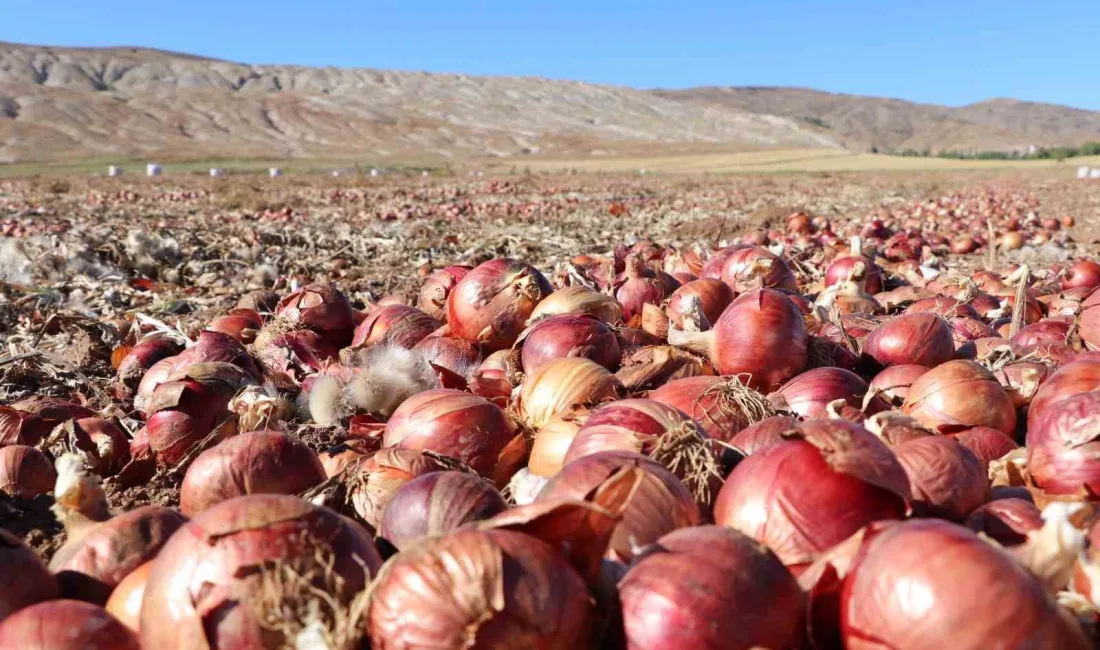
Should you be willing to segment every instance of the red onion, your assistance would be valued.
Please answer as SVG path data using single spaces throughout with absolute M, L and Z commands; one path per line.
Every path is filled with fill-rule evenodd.
M 1078 394 L 1100 389 L 1100 359 L 1080 358 L 1066 364 L 1049 376 L 1032 397 L 1028 413 L 1028 429 L 1032 428 L 1039 417 L 1050 407 L 1060 401 Z
M 22 445 L 11 445 L 0 448 L 0 492 L 13 496 L 29 499 L 42 494 L 46 494 L 53 491 L 57 475 L 52 462 L 45 454 L 33 447 Z
M 721 279 L 723 269 L 726 263 L 735 252 L 742 249 L 752 247 L 748 244 L 734 244 L 714 253 L 707 259 L 702 268 L 699 275 L 701 278 L 714 279 Z
M 1024 356 L 1034 351 L 1041 345 L 1065 344 L 1070 327 L 1070 323 L 1062 320 L 1042 320 L 1020 328 L 1016 335 L 1011 338 L 1011 343 L 1016 354 Z
M 201 453 L 187 469 L 180 490 L 180 509 L 189 518 L 219 503 L 239 496 L 268 493 L 283 494 L 297 494 L 325 480 L 325 472 L 316 454 L 299 439 L 274 431 L 258 431 L 234 436 Z
M 915 509 L 928 515 L 961 521 L 973 510 L 988 501 L 990 496 L 986 465 L 960 443 L 947 437 L 929 436 L 910 440 L 896 446 L 894 451 L 898 461 L 906 471 Z
M 869 387 L 876 390 L 882 396 L 894 403 L 900 403 L 904 401 L 908 394 L 911 386 L 915 380 L 927 372 L 930 368 L 914 364 L 901 364 L 887 367 L 876 375 L 870 383 Z
M 199 647 L 238 648 L 281 647 L 295 642 L 283 632 L 297 633 L 310 622 L 295 618 L 316 597 L 307 590 L 275 590 L 276 602 L 272 602 L 272 590 L 285 580 L 273 572 L 286 570 L 315 579 L 313 587 L 325 591 L 337 607 L 346 608 L 363 589 L 382 562 L 370 538 L 359 526 L 329 510 L 289 495 L 249 495 L 222 503 L 200 514 L 173 535 L 152 566 L 145 591 L 140 623 L 142 647 L 168 650 Z M 279 621 L 278 629 L 262 626 L 258 618 L 261 614 Z
M 696 297 L 708 322 L 712 324 L 718 320 L 725 309 L 735 298 L 734 292 L 724 283 L 720 280 L 711 278 L 705 278 L 689 282 L 674 291 L 667 302 L 666 313 L 673 324 L 678 328 L 683 328 L 682 313 L 684 299 L 690 296 Z
M 507 408 L 511 401 L 511 396 L 515 387 L 509 379 L 509 374 L 501 370 L 489 369 L 487 370 L 478 370 L 468 382 L 468 390 L 472 393 L 488 400 L 495 405 L 501 408 Z
M 644 261 L 636 255 L 627 258 L 625 271 L 615 284 L 615 297 L 623 307 L 623 319 L 629 323 L 634 316 L 640 316 L 645 304 L 660 305 L 678 286 L 675 280 L 666 278 L 646 267 Z
M 562 413 L 556 413 L 535 435 L 528 461 L 528 470 L 534 475 L 547 478 L 556 475 L 564 464 L 565 456 L 577 434 L 591 413 L 586 409 L 576 409 Z
M 433 271 L 424 282 L 419 292 L 416 305 L 419 309 L 437 320 L 445 322 L 447 298 L 456 286 L 472 268 L 456 264 Z
M 1028 534 L 1041 528 L 1043 524 L 1041 512 L 1032 502 L 1016 498 L 1005 498 L 991 501 L 973 511 L 967 518 L 965 525 L 971 530 L 985 535 L 1006 547 L 1019 545 L 1027 541 Z
M 117 618 L 124 625 L 135 633 L 140 633 L 140 613 L 146 584 L 153 562 L 149 561 L 143 564 L 128 574 L 112 592 L 105 606 L 106 611 Z
M 951 329 L 943 319 L 933 313 L 919 312 L 899 316 L 879 326 L 868 335 L 863 344 L 863 351 L 884 366 L 897 365 L 919 365 L 931 368 L 951 360 L 954 356 L 954 343 Z
M 150 410 L 151 414 L 145 426 L 150 446 L 161 466 L 170 467 L 182 461 L 192 448 L 206 438 L 220 421 L 228 416 L 227 406 L 233 395 L 193 380 L 182 380 L 161 384 L 153 395 Z
M 653 542 L 670 531 L 700 524 L 700 513 L 692 495 L 672 473 L 655 461 L 631 452 L 609 451 L 586 456 L 564 466 L 560 473 L 551 479 L 539 495 L 539 501 L 562 499 L 582 500 L 602 487 L 613 485 L 626 472 L 636 472 L 640 479 L 613 534 L 607 553 L 607 558 L 626 563 L 633 557 L 635 549 Z
M 1093 391 L 1068 397 L 1050 406 L 1030 424 L 1027 433 L 1028 470 L 1037 485 L 1049 494 L 1089 495 L 1090 499 L 1100 494 L 1100 392 Z
M 6 407 L 0 407 L 0 446 L 12 444 L 35 445 L 48 436 L 57 425 L 69 420 L 94 416 L 94 412 L 85 407 L 60 398 L 45 396 L 33 396 L 10 404 Z
M 118 426 L 109 420 L 97 417 L 90 417 L 67 421 L 63 426 L 70 445 L 84 460 L 86 466 L 92 471 L 102 476 L 114 475 L 130 461 L 130 441 Z
M 806 564 L 865 525 L 876 520 L 900 518 L 905 515 L 909 479 L 887 445 L 858 425 L 843 420 L 817 420 L 800 424 L 797 433 L 780 443 L 763 449 L 747 457 L 728 476 L 715 505 L 715 522 L 721 525 L 731 526 L 771 548 L 786 566 Z
M 726 261 L 721 273 L 721 280 L 739 293 L 764 288 L 797 290 L 797 281 L 792 271 L 785 261 L 764 248 L 758 247 L 743 247 L 733 252 Z
M 28 607 L 5 619 L 0 625 L 0 647 L 4 648 L 32 650 L 141 650 L 141 645 L 133 632 L 99 606 L 72 600 L 53 600 Z
M 1017 408 L 1022 408 L 1029 405 L 1043 383 L 1051 373 L 1050 367 L 1042 363 L 1031 361 L 1017 361 L 1000 367 L 994 374 L 1002 386 L 1009 394 Z
M 613 325 L 619 323 L 622 319 L 622 306 L 613 297 L 578 286 L 569 286 L 554 291 L 536 306 L 529 319 L 528 324 L 534 324 L 550 316 L 566 314 L 588 314 L 594 316 L 607 323 Z
M 383 446 L 417 450 L 426 450 L 452 457 L 466 464 L 484 476 L 491 476 L 497 485 L 503 485 L 525 461 L 525 454 L 518 459 L 504 456 L 516 434 L 514 425 L 500 408 L 479 396 L 448 389 L 437 389 L 422 392 L 411 397 L 401 404 L 387 423 L 383 439 Z
M 684 412 L 700 424 L 709 437 L 717 440 L 728 441 L 740 430 L 775 414 L 775 408 L 763 395 L 747 387 L 736 378 L 698 376 L 673 380 L 649 394 L 648 398 Z
M 347 500 L 352 508 L 352 514 L 373 532 L 380 526 L 386 508 L 398 490 L 409 481 L 429 473 L 459 469 L 460 465 L 454 460 L 434 453 L 398 448 L 384 448 L 372 455 L 350 462 L 342 477 L 347 490 Z
M 118 365 L 117 373 L 120 381 L 130 389 L 136 389 L 143 376 L 156 363 L 162 360 L 179 354 L 183 348 L 176 340 L 157 333 L 145 337 L 134 345 Z
M 610 370 L 617 369 L 622 356 L 617 337 L 611 327 L 594 316 L 565 314 L 543 319 L 522 334 L 516 345 L 522 345 L 522 370 L 530 375 L 550 360 L 567 357 L 580 357 L 589 359 Z
M 10 615 L 28 606 L 57 598 L 60 593 L 55 579 L 38 556 L 17 537 L 0 527 L 0 566 L 4 566 L 4 571 L 0 572 L 0 625 Z
M 446 534 L 470 522 L 485 520 L 506 510 L 508 506 L 498 491 L 483 479 L 464 472 L 447 471 L 430 473 L 412 480 L 397 490 L 384 513 L 378 534 L 399 549 L 405 548 L 421 538 Z
M 351 343 L 352 347 L 358 348 L 379 344 L 391 344 L 406 348 L 411 348 L 441 327 L 441 322 L 416 308 L 405 305 L 391 305 L 376 308 L 370 312 L 364 320 L 356 326 Z
M 807 330 L 802 314 L 791 300 L 778 291 L 764 289 L 740 295 L 725 311 L 711 330 L 700 333 L 670 331 L 668 340 L 671 344 L 690 349 L 707 357 L 722 375 L 744 375 L 747 383 L 750 387 L 767 392 L 774 390 L 807 367 Z
M 1018 447 L 1015 441 L 1008 435 L 998 430 L 987 427 L 974 427 L 950 436 L 971 451 L 982 463 L 987 468 L 992 461 L 1002 458 L 1007 454 Z
M 909 415 L 928 428 L 941 433 L 951 433 L 975 426 L 988 426 L 1009 434 L 1014 431 L 1016 423 L 1016 413 L 1012 400 L 989 371 L 975 362 L 963 360 L 954 360 L 935 367 L 914 381 L 901 411 Z
M 866 541 L 846 581 L 841 598 L 841 618 L 844 646 L 853 650 L 876 648 L 945 648 L 975 650 L 989 648 L 991 641 L 1003 648 L 1070 648 L 1083 650 L 1088 646 L 1075 623 L 1061 614 L 1056 603 L 1039 582 L 1007 554 L 961 526 L 935 520 L 914 520 L 890 527 Z
M 415 345 L 412 349 L 434 366 L 445 368 L 458 375 L 465 377 L 478 366 L 481 360 L 481 354 L 475 345 L 465 340 L 456 338 L 439 336 L 428 336 Z
M 783 435 L 796 429 L 798 422 L 795 418 L 786 416 L 772 416 L 751 425 L 741 430 L 729 440 L 729 444 L 746 455 L 750 455 L 784 440 Z
M 555 548 L 531 536 L 506 530 L 463 530 L 416 546 L 399 554 L 386 568 L 373 588 L 368 624 L 372 649 L 393 650 L 418 647 L 445 648 L 475 647 L 498 648 L 537 648 L 547 650 L 573 650 L 588 646 L 593 624 L 593 610 L 583 579 Z
M 506 258 L 497 258 L 481 264 L 461 279 L 448 297 L 446 319 L 451 335 L 479 344 L 489 351 L 506 349 L 514 343 L 537 304 L 552 292 L 552 286 L 541 273 L 526 263 Z
M 788 409 L 803 418 L 813 418 L 828 417 L 826 406 L 837 400 L 843 400 L 850 406 L 871 415 L 889 408 L 887 404 L 877 397 L 872 397 L 865 410 L 863 406 L 864 398 L 868 390 L 868 384 L 857 375 L 847 370 L 839 368 L 826 367 L 809 370 L 797 376 L 782 386 L 776 393 Z
M 1094 288 L 1100 286 L 1100 264 L 1089 260 L 1082 260 L 1071 265 L 1064 272 L 1061 282 L 1061 289 L 1066 290 L 1076 288 Z
M 309 375 L 320 371 L 338 357 L 339 349 L 319 334 L 310 330 L 291 330 L 265 340 L 262 345 L 255 345 L 256 355 L 269 375 L 283 375 L 293 382 L 299 382 Z
M 964 317 L 979 318 L 979 313 L 972 307 L 956 299 L 945 296 L 934 296 L 917 300 L 904 310 L 904 314 L 931 313 L 946 318 Z
M 276 309 L 277 317 L 292 324 L 315 331 L 320 334 L 329 342 L 338 347 L 344 347 L 350 342 L 355 325 L 351 306 L 346 296 L 332 284 L 316 283 L 300 289 L 280 300 Z
M 873 261 L 861 255 L 838 257 L 825 269 L 825 286 L 832 286 L 842 281 L 846 281 L 858 263 L 863 265 L 864 290 L 870 294 L 876 294 L 883 290 L 882 270 Z
M 627 645 L 632 650 L 662 650 L 674 648 L 685 650 L 771 648 L 802 648 L 806 613 L 805 598 L 794 578 L 769 550 L 733 530 L 711 526 L 704 526 L 675 531 L 660 538 L 650 552 L 632 566 L 618 585 Z
M 70 540 L 52 557 L 49 567 L 56 575 L 63 597 L 81 600 L 103 606 L 115 587 L 133 570 L 156 557 L 171 536 L 187 521 L 186 517 L 171 509 L 156 505 L 146 505 L 116 516 L 96 525 L 79 538 Z
M 192 365 L 208 363 L 226 363 L 237 367 L 257 379 L 262 377 L 262 372 L 244 347 L 235 339 L 228 335 L 219 332 L 203 331 L 199 335 L 195 343 L 177 356 L 164 359 L 153 365 L 140 382 L 134 404 L 148 415 L 149 411 L 145 403 L 160 384 L 172 380 L 175 376 L 185 373 Z M 256 347 L 262 347 L 258 340 Z M 93 415 L 89 412 L 87 416 Z
M 205 329 L 226 334 L 245 344 L 253 342 L 258 332 L 263 326 L 263 321 L 259 313 L 251 309 L 234 309 L 224 316 L 219 317 L 210 322 Z

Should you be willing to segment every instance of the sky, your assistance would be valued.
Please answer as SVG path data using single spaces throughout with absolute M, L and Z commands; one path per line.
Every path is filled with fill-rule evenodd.
M 126 0 L 0 0 L 0 41 L 69 46 L 147 46 L 250 63 L 284 63 L 505 75 L 529 75 L 649 88 L 677 88 L 708 85 L 797 86 L 958 106 L 1000 96 L 1100 110 L 1100 3 L 1088 0 L 1072 3 L 1059 0 L 941 1 L 853 0 L 829 2 L 787 1 L 548 1 L 399 0 L 391 3 L 342 1 Z

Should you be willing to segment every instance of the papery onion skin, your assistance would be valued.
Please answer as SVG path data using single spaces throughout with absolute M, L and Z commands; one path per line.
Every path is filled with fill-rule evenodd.
M 174 533 L 187 522 L 187 518 L 174 510 L 158 505 L 147 505 L 125 512 L 97 525 L 82 537 L 67 542 L 52 558 L 49 567 L 56 574 L 63 598 L 81 600 L 102 606 L 106 604 L 111 593 L 123 578 L 138 567 L 156 556 Z
M 678 379 L 669 382 L 649 394 L 649 398 L 682 411 L 699 423 L 710 438 L 729 442 L 740 431 L 756 421 L 774 414 L 774 410 L 762 395 L 753 391 L 748 394 L 760 407 L 759 412 L 750 415 L 726 393 L 732 392 L 742 394 L 748 389 L 739 383 L 734 386 L 729 378 L 709 376 L 699 376 Z
M 152 567 L 152 560 L 143 564 L 128 574 L 112 592 L 105 606 L 106 611 L 135 633 L 140 633 L 140 611 L 149 572 Z
M 398 490 L 386 508 L 378 534 L 399 549 L 404 549 L 421 538 L 446 534 L 467 523 L 488 519 L 506 510 L 508 506 L 498 491 L 483 479 L 468 473 L 450 471 L 430 473 L 412 480 Z
M 907 364 L 920 365 L 931 368 L 951 360 L 954 356 L 955 352 L 951 329 L 943 319 L 932 313 L 921 312 L 901 315 L 879 326 L 868 335 L 863 344 L 863 351 L 884 366 Z
M 451 337 L 433 336 L 428 336 L 415 345 L 412 349 L 433 365 L 448 369 L 461 377 L 466 377 L 477 367 L 481 360 L 481 353 L 475 345 L 465 340 Z
M 799 424 L 801 438 L 793 438 L 763 449 L 747 457 L 728 476 L 715 504 L 715 522 L 735 529 L 769 546 L 788 567 L 803 565 L 873 521 L 902 518 L 905 514 L 908 488 L 905 472 L 887 446 L 860 426 L 843 420 L 818 420 Z
M 337 347 L 345 347 L 350 341 L 355 325 L 352 308 L 346 296 L 332 284 L 315 283 L 298 290 L 279 301 L 275 314 L 282 319 L 317 332 Z
M 729 440 L 729 444 L 735 447 L 746 455 L 750 455 L 783 441 L 783 434 L 795 430 L 798 422 L 795 418 L 787 416 L 772 416 L 742 429 Z
M 554 414 L 548 421 L 535 435 L 528 461 L 528 468 L 533 475 L 549 478 L 557 474 L 564 465 L 565 456 L 577 434 L 591 413 L 586 409 L 575 409 L 577 410 Z
M 443 457 L 415 450 L 398 448 L 385 448 L 372 455 L 348 464 L 345 476 L 348 480 L 348 498 L 357 518 L 373 532 L 380 526 L 385 510 L 397 491 L 411 480 L 430 473 L 450 470 L 454 468 L 452 461 Z
M 236 435 L 199 454 L 186 471 L 180 490 L 180 510 L 184 515 L 191 517 L 221 502 L 244 495 L 269 493 L 282 494 L 297 494 L 325 480 L 325 472 L 318 457 L 307 445 L 297 438 L 274 431 L 258 431 Z
M 565 412 L 577 407 L 590 406 L 621 397 L 624 389 L 618 379 L 605 368 L 588 359 L 576 357 L 566 357 L 547 362 L 523 382 L 516 403 L 516 410 L 521 419 L 530 427 L 538 431 L 556 413 Z
M 406 348 L 411 348 L 441 327 L 441 323 L 436 319 L 416 308 L 405 305 L 391 305 L 376 308 L 370 312 L 364 320 L 356 326 L 350 346 L 357 348 L 386 343 Z
M 766 547 L 733 530 L 714 526 L 703 526 L 674 531 L 658 540 L 654 551 L 633 565 L 618 584 L 627 648 L 634 650 L 698 649 L 749 650 L 753 648 L 803 648 L 806 611 L 805 598 L 791 574 Z
M 715 323 L 720 317 L 725 308 L 735 299 L 735 293 L 721 280 L 709 278 L 703 278 L 685 284 L 672 293 L 666 307 L 666 312 L 674 325 L 679 328 L 683 328 L 682 315 L 682 303 L 686 296 L 698 296 L 703 313 L 711 324 Z
M 777 392 L 790 410 L 800 417 L 809 419 L 827 416 L 826 407 L 835 400 L 844 400 L 851 407 L 862 410 L 869 416 L 887 409 L 888 405 L 876 396 L 869 401 L 865 410 L 863 406 L 864 398 L 869 388 L 867 383 L 855 373 L 840 368 L 824 367 L 809 370 L 800 374 L 782 386 Z
M 1060 401 L 1081 393 L 1100 389 L 1100 358 L 1080 357 L 1061 367 L 1048 377 L 1032 397 L 1028 411 L 1028 429 L 1032 428 L 1040 416 L 1053 405 Z
M 149 336 L 136 343 L 119 364 L 117 373 L 120 380 L 123 384 L 132 389 L 136 389 L 144 374 L 156 363 L 162 360 L 179 354 L 183 347 L 176 341 L 164 336 Z
M 486 262 L 473 269 L 462 278 L 448 297 L 446 319 L 452 335 L 478 344 L 488 351 L 496 351 L 510 347 L 522 331 L 526 322 L 539 302 L 553 291 L 550 283 L 540 272 L 524 262 L 507 258 L 498 258 Z
M 899 403 L 903 402 L 907 396 L 912 383 L 919 377 L 927 372 L 929 368 L 924 366 L 912 364 L 902 364 L 887 367 L 877 374 L 869 383 L 870 388 L 880 391 L 880 395 L 890 400 L 895 400 Z
M 48 457 L 36 448 L 24 445 L 11 445 L 0 448 L 0 492 L 13 496 L 29 499 L 42 494 L 46 494 L 53 491 L 57 475 L 52 463 Z
M 373 589 L 368 625 L 372 648 L 376 650 L 402 650 L 408 648 L 492 648 L 496 650 L 575 650 L 588 646 L 593 623 L 593 613 L 584 581 L 560 553 L 540 539 L 507 530 L 465 530 L 420 545 L 401 553 L 388 565 Z
M 87 408 L 64 399 L 46 396 L 34 396 L 11 403 L 6 407 L 0 407 L 0 446 L 15 444 L 34 446 L 50 434 L 57 425 L 68 420 L 95 416 L 94 412 Z
M 1100 392 L 1093 391 L 1072 396 L 1058 402 L 1046 409 L 1027 430 L 1028 471 L 1035 482 L 1048 494 L 1087 494 L 1091 499 L 1100 494 Z
M 503 410 L 482 397 L 450 389 L 436 389 L 415 394 L 400 405 L 387 424 L 383 436 L 383 446 L 417 450 L 428 450 L 457 459 L 485 476 L 493 476 L 498 484 L 505 482 L 518 467 L 501 467 L 499 462 L 501 454 L 516 435 L 514 426 Z
M 91 417 L 74 420 L 65 424 L 66 431 L 71 437 L 89 469 L 102 476 L 110 476 L 115 474 L 130 461 L 129 439 L 113 421 L 98 417 Z
M 1000 648 L 1052 648 L 1082 650 L 1088 646 L 1075 623 L 1059 614 L 1058 606 L 1038 581 L 1008 555 L 961 526 L 936 520 L 914 520 L 892 526 L 866 541 L 844 586 L 841 598 L 841 621 L 845 649 L 858 650 L 883 648 L 977 650 L 989 649 L 991 640 Z
M 325 591 L 345 608 L 379 568 L 382 562 L 370 538 L 361 527 L 325 508 L 316 506 L 296 497 L 270 494 L 241 497 L 222 503 L 200 514 L 173 535 L 152 566 L 145 591 L 140 624 L 142 647 L 164 650 L 190 650 L 200 648 L 262 648 L 293 642 L 273 630 L 261 628 L 254 608 L 260 604 L 263 574 L 254 568 L 282 563 L 303 575 L 313 571 L 331 572 L 343 580 L 341 591 L 329 586 Z M 285 596 L 293 607 L 306 607 L 303 597 Z M 323 553 L 331 554 L 332 567 L 322 571 Z
M 702 440 L 705 435 L 695 422 L 678 410 L 655 401 L 646 399 L 626 399 L 613 402 L 593 410 L 573 441 L 564 460 L 566 465 L 584 456 L 603 451 L 627 451 L 649 455 L 661 437 L 689 426 Z
M 613 297 L 578 286 L 562 287 L 553 292 L 536 306 L 529 319 L 529 324 L 534 324 L 544 319 L 555 315 L 570 314 L 586 314 L 594 316 L 607 323 L 613 325 L 619 323 L 622 319 L 622 306 Z
M 721 280 L 737 292 L 764 288 L 797 290 L 797 280 L 786 261 L 764 248 L 746 246 L 733 251 L 722 267 Z M 759 267 L 761 263 L 771 266 Z
M 427 278 L 419 291 L 416 306 L 424 312 L 437 320 L 445 321 L 447 298 L 459 281 L 472 269 L 468 266 L 452 265 L 433 271 Z
M 617 336 L 610 326 L 593 316 L 585 315 L 561 315 L 545 318 L 525 332 L 522 338 L 521 356 L 523 371 L 530 375 L 551 360 L 568 357 L 580 357 L 589 359 L 610 370 L 616 369 L 619 365 L 622 355 Z
M 991 501 L 971 512 L 964 524 L 971 530 L 986 535 L 1007 548 L 1027 542 L 1028 534 L 1043 527 L 1042 513 L 1031 501 L 1015 498 L 1005 498 Z
M 607 451 L 586 456 L 564 466 L 559 474 L 550 480 L 540 493 L 538 500 L 566 499 L 583 500 L 623 468 L 638 468 L 645 475 L 615 529 L 607 554 L 607 558 L 627 563 L 633 555 L 635 549 L 655 541 L 665 534 L 677 529 L 696 525 L 701 522 L 700 512 L 692 494 L 671 472 L 657 462 L 635 453 L 618 451 Z
M 27 650 L 141 650 L 142 646 L 134 633 L 102 608 L 85 602 L 70 600 L 52 600 L 25 608 L 0 622 L 0 648 Z
M 219 394 L 196 381 L 187 380 L 178 382 L 168 382 L 158 387 L 157 391 L 179 391 L 180 401 L 176 408 L 161 410 L 150 415 L 145 426 L 151 449 L 155 452 L 159 465 L 166 467 L 179 463 L 195 445 L 202 441 L 216 426 L 219 420 L 228 414 L 227 408 L 231 395 Z
M 990 462 L 1001 458 L 1018 447 L 1015 441 L 1008 435 L 998 430 L 987 427 L 974 427 L 950 436 L 966 447 L 987 467 Z
M 0 573 L 0 623 L 9 616 L 22 608 L 59 597 L 59 588 L 55 578 L 35 553 L 16 536 L 0 527 L 0 566 L 5 567 Z
M 986 465 L 964 446 L 949 437 L 928 436 L 903 442 L 894 448 L 895 455 L 909 477 L 909 483 L 915 511 L 922 505 L 925 514 L 962 522 L 969 513 L 989 500 L 990 496 Z
M 938 366 L 919 377 L 912 385 L 901 411 L 912 417 L 925 426 L 941 433 L 951 433 L 975 426 L 988 426 L 1009 434 L 1014 431 L 1016 424 L 1016 411 L 1011 399 L 990 372 L 975 362 L 963 360 L 953 360 Z

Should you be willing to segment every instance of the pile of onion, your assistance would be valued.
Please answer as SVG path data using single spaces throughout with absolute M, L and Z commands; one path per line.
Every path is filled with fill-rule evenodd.
M 1100 492 L 1100 392 L 1092 391 L 1068 397 L 1049 406 L 1029 426 L 1026 439 L 1028 470 L 1035 483 L 1047 493 L 1081 495 L 1093 500 Z

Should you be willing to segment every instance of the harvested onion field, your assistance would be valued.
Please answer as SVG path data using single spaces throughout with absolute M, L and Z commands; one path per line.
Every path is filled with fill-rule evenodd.
M 711 176 L 571 174 L 456 177 L 0 178 L 0 648 L 19 647 L 46 613 L 83 634 L 77 647 L 169 650 L 177 648 L 459 648 L 636 649 L 1096 647 L 1100 570 L 1094 503 L 1100 496 L 1100 212 L 1100 184 L 1071 179 L 1068 165 L 998 170 L 863 172 L 820 155 L 796 164 L 829 173 Z M 760 156 L 721 166 L 720 171 L 791 171 L 795 159 Z M 635 160 L 587 171 L 699 171 L 703 167 Z

